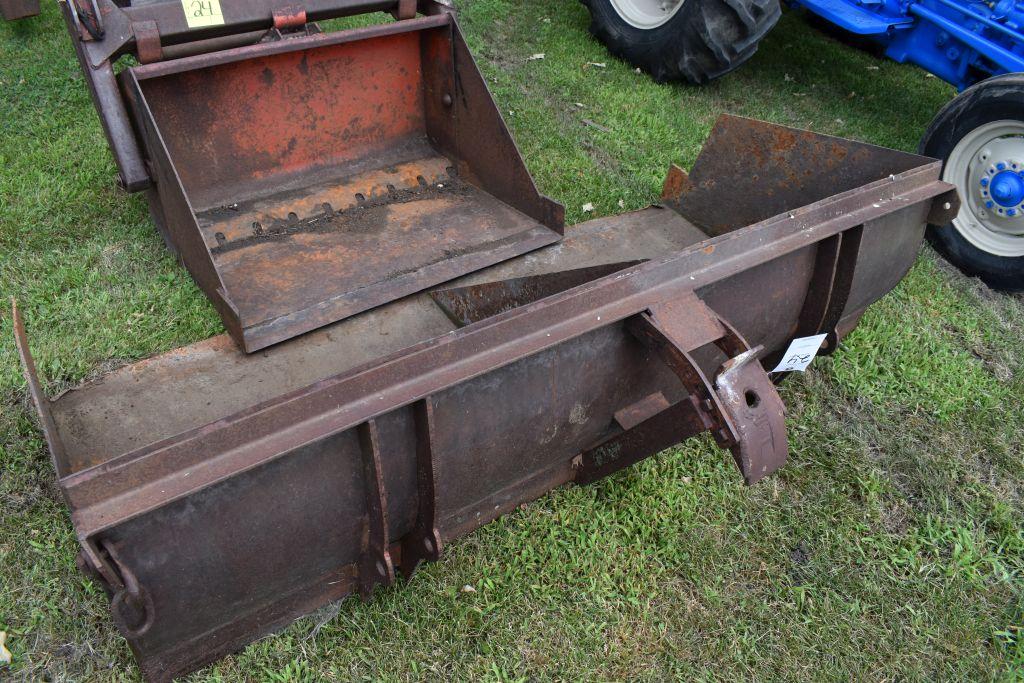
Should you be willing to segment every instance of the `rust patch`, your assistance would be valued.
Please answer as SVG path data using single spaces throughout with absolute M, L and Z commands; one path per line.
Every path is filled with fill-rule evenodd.
M 435 199 L 466 196 L 472 190 L 470 185 L 451 175 L 445 183 L 427 183 L 422 177 L 418 186 L 410 188 L 398 188 L 390 184 L 385 194 L 368 198 L 364 197 L 353 207 L 340 211 L 333 210 L 328 203 L 323 205 L 324 213 L 301 220 L 295 213 L 289 213 L 286 219 L 278 219 L 267 225 L 255 220 L 250 236 L 228 242 L 219 242 L 210 252 L 217 255 L 272 241 L 279 241 L 300 234 L 320 234 L 330 232 L 369 233 L 387 228 L 390 206 Z

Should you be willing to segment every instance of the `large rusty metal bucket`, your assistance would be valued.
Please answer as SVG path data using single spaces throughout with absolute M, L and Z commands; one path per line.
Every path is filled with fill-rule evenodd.
M 691 176 L 675 168 L 666 183 L 665 205 L 570 227 L 563 241 L 421 294 L 396 301 L 251 356 L 223 336 L 128 366 L 49 402 L 41 391 L 18 314 L 14 323 L 28 381 L 82 547 L 81 566 L 108 588 L 113 616 L 149 680 L 166 680 L 221 656 L 319 606 L 358 590 L 365 596 L 441 554 L 444 544 L 562 483 L 593 481 L 705 430 L 732 453 L 747 484 L 783 465 L 787 455 L 782 403 L 762 365 L 796 336 L 826 333 L 829 353 L 869 305 L 895 286 L 914 260 L 927 222 L 957 210 L 953 187 L 940 181 L 938 161 L 729 116 L 719 121 Z
M 563 207 L 539 195 L 450 14 L 443 14 L 332 34 L 317 33 L 130 68 L 121 73 L 121 85 L 155 183 L 148 193 L 152 215 L 171 246 L 218 309 L 230 334 L 249 352 L 559 240 L 563 229 Z

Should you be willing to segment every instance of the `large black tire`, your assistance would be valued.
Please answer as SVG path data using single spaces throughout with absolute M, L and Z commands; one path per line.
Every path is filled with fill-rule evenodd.
M 1024 122 L 1024 74 L 1016 73 L 991 78 L 969 88 L 952 100 L 936 115 L 921 141 L 918 149 L 921 154 L 942 160 L 944 165 L 944 178 L 958 186 L 961 202 L 968 202 L 968 193 L 977 190 L 960 181 L 947 164 L 951 154 L 961 140 L 970 133 L 991 122 L 1008 120 Z M 941 226 L 930 226 L 927 235 L 929 241 L 938 252 L 967 275 L 979 277 L 991 287 L 1008 291 L 1024 291 L 1024 256 L 1010 256 L 998 255 L 982 249 L 968 241 L 954 222 Z
M 590 10 L 591 18 L 590 31 L 609 48 L 613 54 L 650 73 L 656 81 L 684 80 L 694 84 L 702 84 L 734 70 L 754 54 L 761 39 L 777 22 L 781 13 L 779 0 L 685 0 L 679 11 L 666 24 L 650 29 L 639 29 L 624 20 L 609 0 L 581 0 Z

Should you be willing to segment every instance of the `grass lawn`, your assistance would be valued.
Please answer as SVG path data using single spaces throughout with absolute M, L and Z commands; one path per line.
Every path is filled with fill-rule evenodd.
M 692 441 L 594 486 L 561 489 L 451 545 L 443 559 L 366 605 L 354 599 L 333 605 L 192 676 L 191 681 L 268 681 L 449 679 L 468 680 L 1011 680 L 1024 678 L 1024 298 L 999 295 L 949 268 L 927 247 L 900 288 L 871 309 L 837 354 L 784 384 L 792 449 L 789 466 L 763 484 L 744 489 L 727 456 L 705 441 Z M 669 163 L 691 165 L 717 114 L 727 111 L 913 151 L 932 114 L 954 93 L 935 78 L 843 46 L 788 13 L 745 68 L 705 88 L 657 84 L 607 54 L 587 33 L 588 14 L 576 0 L 460 0 L 461 21 L 484 73 L 542 191 L 566 203 L 569 222 L 645 206 L 655 199 Z M 205 338 L 222 330 L 212 307 L 164 249 L 140 196 L 126 197 L 113 186 L 114 168 L 54 1 L 46 1 L 42 17 L 0 27 L 0 294 L 18 296 L 51 395 L 118 364 Z M 0 625 L 15 660 L 0 680 L 138 680 L 134 661 L 108 616 L 105 596 L 73 568 L 77 544 L 21 379 L 7 311 L 0 317 Z

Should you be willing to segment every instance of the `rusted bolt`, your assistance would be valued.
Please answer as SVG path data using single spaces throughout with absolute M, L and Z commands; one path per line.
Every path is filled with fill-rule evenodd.
M 449 93 L 445 93 L 442 98 L 442 102 L 445 107 L 450 107 L 454 101 Z

